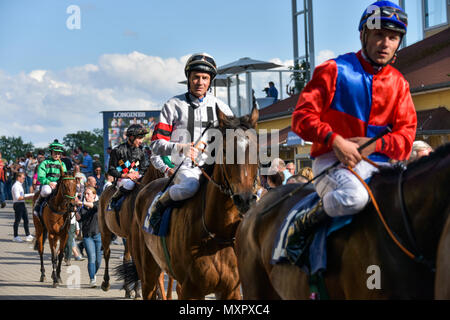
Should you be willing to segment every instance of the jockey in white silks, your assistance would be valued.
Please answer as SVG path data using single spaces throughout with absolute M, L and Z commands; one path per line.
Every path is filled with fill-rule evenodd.
M 212 81 L 217 74 L 216 63 L 210 55 L 203 53 L 192 55 L 188 60 L 185 67 L 185 74 L 188 80 L 188 92 L 174 97 L 165 103 L 161 111 L 159 122 L 156 126 L 153 134 L 151 146 L 152 153 L 151 160 L 154 167 L 169 176 L 175 171 L 165 163 L 161 157 L 170 155 L 172 161 L 176 166 L 180 165 L 173 184 L 152 204 L 151 215 L 161 215 L 164 210 L 174 202 L 187 199 L 195 195 L 199 188 L 199 181 L 201 174 L 199 167 L 192 165 L 191 159 L 197 158 L 198 150 L 193 146 L 193 142 L 199 140 L 205 128 L 210 122 L 217 123 L 216 107 L 228 116 L 233 116 L 231 109 L 223 102 L 208 92 Z M 206 159 L 206 155 L 202 154 L 198 163 L 200 166 Z M 203 143 L 208 141 L 208 133 L 202 139 Z

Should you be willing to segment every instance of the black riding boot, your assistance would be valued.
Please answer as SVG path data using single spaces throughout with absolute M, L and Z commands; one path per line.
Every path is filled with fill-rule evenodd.
M 305 262 L 304 258 L 309 255 L 304 255 L 305 252 L 312 240 L 312 236 L 314 233 L 323 222 L 329 218 L 323 208 L 322 199 L 319 203 L 308 212 L 304 214 L 294 221 L 293 231 L 289 231 L 290 235 L 288 236 L 286 248 L 288 259 L 293 263 L 301 266 Z
M 35 204 L 35 206 L 33 212 L 34 212 L 38 213 L 35 215 L 39 216 L 40 214 L 41 207 L 43 203 L 46 198 L 45 198 L 40 195 L 39 196 L 39 197 Z
M 126 195 L 132 191 L 133 190 L 128 190 L 121 186 L 115 193 L 112 197 L 110 202 L 111 208 L 115 208 L 117 204 L 117 203 L 122 196 Z
M 306 237 L 313 233 L 322 222 L 326 220 L 328 216 L 323 208 L 322 200 L 320 200 L 317 205 L 308 212 L 299 217 L 299 219 L 294 222 L 295 230 L 302 235 Z
M 152 207 L 150 213 L 150 224 L 153 228 L 155 231 L 159 229 L 161 221 L 162 214 L 163 214 L 166 208 L 174 204 L 176 202 L 175 201 L 171 199 L 169 194 L 169 190 L 167 190 L 167 191 L 163 193 L 157 201 Z

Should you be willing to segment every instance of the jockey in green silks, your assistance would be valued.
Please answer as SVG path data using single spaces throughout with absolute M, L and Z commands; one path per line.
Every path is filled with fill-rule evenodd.
M 61 156 L 64 151 L 63 149 L 63 145 L 59 143 L 56 138 L 53 143 L 50 144 L 49 149 L 51 156 L 39 164 L 37 171 L 37 178 L 41 185 L 40 192 L 40 196 L 35 206 L 33 214 L 38 215 L 40 211 L 41 206 L 44 201 L 52 192 L 56 187 L 61 174 L 60 168 L 62 167 L 63 172 L 67 172 L 66 166 L 61 160 Z

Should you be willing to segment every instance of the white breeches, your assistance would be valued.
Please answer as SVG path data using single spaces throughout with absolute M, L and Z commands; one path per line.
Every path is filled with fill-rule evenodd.
M 318 179 L 315 183 L 315 188 L 320 197 L 323 199 L 324 210 L 329 216 L 334 217 L 355 214 L 362 210 L 369 201 L 369 196 L 367 191 L 358 178 L 341 164 L 336 168 L 332 170 L 326 175 Z M 337 158 L 333 152 L 329 152 L 318 157 L 314 160 L 312 168 L 315 176 L 317 175 L 337 161 Z M 379 170 L 367 162 L 362 159 L 353 169 L 364 180 L 370 177 L 375 172 Z M 389 165 L 385 163 L 376 163 L 380 165 Z
M 40 193 L 41 197 L 43 197 L 44 198 L 49 196 L 52 192 L 52 188 L 48 185 L 42 185 L 40 189 Z
M 127 178 L 123 178 L 118 180 L 117 185 L 118 187 L 122 187 L 122 186 L 127 190 L 133 190 L 135 186 L 136 183 L 132 180 Z
M 197 167 L 192 168 L 186 165 L 182 165 L 179 170 L 175 178 L 175 184 L 169 188 L 169 194 L 171 199 L 175 201 L 179 201 L 187 199 L 195 195 L 198 190 L 200 186 L 199 179 L 202 174 L 201 170 Z

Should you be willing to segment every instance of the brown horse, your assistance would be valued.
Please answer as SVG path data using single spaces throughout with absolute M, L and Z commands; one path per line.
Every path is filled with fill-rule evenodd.
M 100 197 L 99 204 L 98 220 L 100 229 L 103 249 L 103 254 L 105 262 L 105 269 L 104 278 L 101 287 L 104 291 L 108 291 L 110 287 L 109 262 L 111 252 L 110 247 L 112 233 L 126 239 L 123 260 L 125 263 L 131 260 L 131 256 L 132 238 L 130 234 L 134 208 L 136 197 L 141 187 L 156 179 L 163 177 L 163 175 L 151 165 L 150 165 L 141 181 L 137 183 L 130 195 L 125 198 L 118 216 L 116 216 L 115 211 L 106 210 L 111 198 L 114 194 L 116 190 L 116 186 L 111 186 L 105 189 Z M 135 298 L 140 298 L 139 287 L 138 282 L 133 285 L 135 293 Z M 125 297 L 131 297 L 131 291 L 127 285 L 124 285 L 125 293 Z M 163 285 L 162 290 L 163 298 L 165 298 Z M 139 242 L 134 245 L 138 246 Z
M 75 204 L 74 200 L 76 193 L 76 179 L 72 176 L 65 175 L 61 168 L 61 175 L 58 181 L 55 195 L 50 197 L 48 203 L 44 207 L 42 211 L 42 217 L 40 218 L 33 214 L 33 219 L 35 227 L 36 236 L 35 249 L 39 251 L 41 266 L 41 273 L 40 282 L 44 282 L 46 278 L 43 257 L 44 245 L 45 239 L 48 233 L 49 244 L 51 251 L 53 272 L 52 270 L 53 287 L 57 287 L 57 285 L 62 283 L 60 275 L 61 271 L 61 265 L 64 254 L 64 250 L 68 237 L 68 231 L 70 227 L 71 213 L 73 212 Z M 59 239 L 59 252 L 57 256 L 57 247 Z M 38 194 L 36 194 L 34 200 L 36 200 Z
M 324 273 L 325 284 L 331 299 L 429 299 L 434 295 L 434 274 L 431 267 L 413 260 L 400 250 L 388 234 L 371 203 L 362 212 L 354 216 L 352 223 L 331 235 L 327 240 L 327 269 Z M 407 250 L 417 247 L 413 252 L 421 252 L 427 261 L 436 262 L 438 244 L 445 222 L 449 215 L 450 144 L 446 144 L 430 155 L 410 164 L 405 172 L 396 168 L 385 168 L 373 176 L 370 185 L 387 224 Z M 294 189 L 297 185 L 286 185 L 269 192 L 246 215 L 238 229 L 236 239 L 236 251 L 244 298 L 249 299 L 307 299 L 310 295 L 308 276 L 298 267 L 289 263 L 285 263 L 272 265 L 270 261 L 275 238 L 278 230 L 291 207 L 303 196 L 312 191 L 306 190 L 286 200 L 265 214 L 261 214 L 267 206 Z M 380 285 L 374 288 L 370 283 L 376 280 L 375 276 L 380 276 Z M 402 216 L 401 201 L 403 201 L 407 219 Z M 448 242 L 442 243 L 441 250 L 449 250 Z M 406 225 L 410 226 L 412 237 L 409 237 Z M 446 276 L 448 289 L 448 272 Z
M 220 129 L 224 138 L 227 129 L 236 130 L 237 135 L 236 139 L 239 146 L 246 149 L 240 151 L 246 160 L 241 164 L 237 164 L 235 153 L 233 162 L 226 160 L 226 138 L 218 150 L 223 155 L 224 163 L 215 163 L 209 181 L 201 186 L 196 195 L 185 202 L 181 208 L 173 209 L 168 235 L 162 238 L 140 231 L 140 241 L 146 244 L 146 248 L 142 248 L 138 273 L 142 275 L 142 289 L 144 298 L 151 298 L 156 288 L 156 283 L 161 270 L 175 278 L 180 286 L 179 299 L 204 299 L 207 294 L 215 293 L 217 299 L 241 299 L 236 257 L 233 248 L 236 228 L 241 220 L 240 211 L 245 212 L 254 201 L 255 197 L 252 192 L 257 174 L 257 163 L 251 165 L 249 143 L 256 143 L 256 135 L 253 130 L 243 131 L 255 127 L 259 112 L 255 107 L 250 115 L 241 117 L 227 117 L 217 108 Z M 136 199 L 135 220 L 137 229 L 142 230 L 146 213 L 155 196 L 167 182 L 167 179 L 158 179 L 143 188 Z M 166 242 L 168 259 L 162 244 L 162 239 Z
M 449 217 L 444 228 L 439 245 L 436 266 L 435 293 L 435 298 L 441 300 L 450 300 L 450 235 L 450 217 Z

